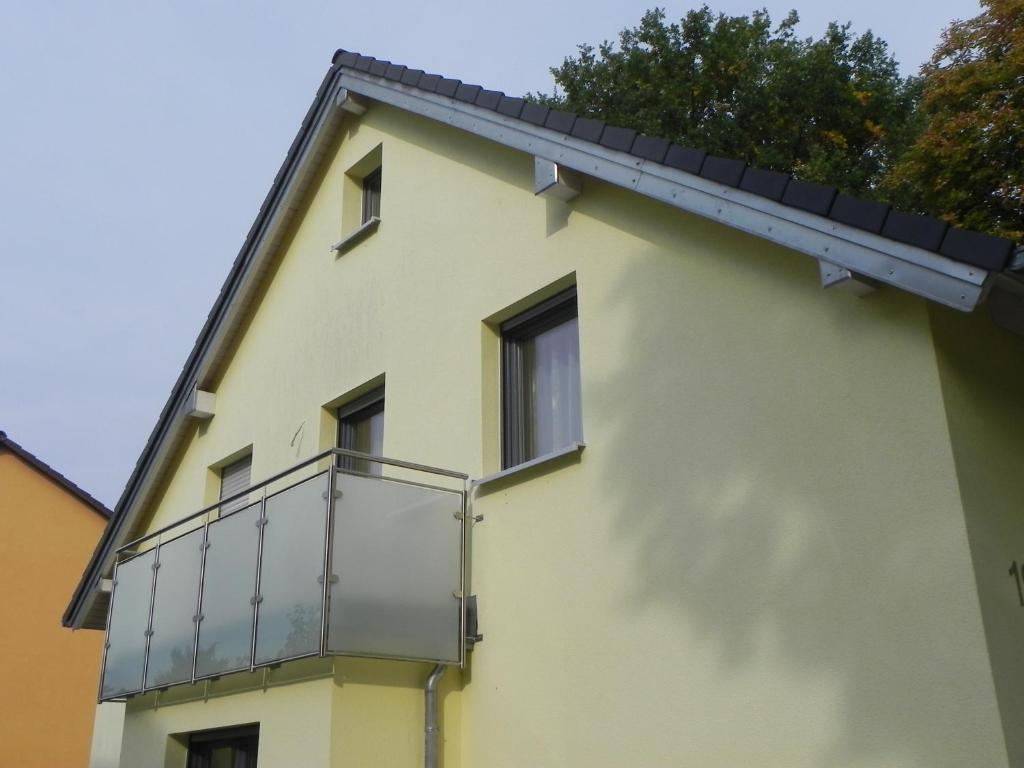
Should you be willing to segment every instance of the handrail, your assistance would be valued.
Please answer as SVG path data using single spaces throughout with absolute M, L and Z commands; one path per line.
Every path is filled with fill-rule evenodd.
M 222 499 L 172 523 L 122 545 L 115 550 L 116 556 L 144 542 L 157 537 L 236 500 L 249 497 L 252 493 L 297 471 L 331 456 L 343 456 L 360 460 L 434 474 L 464 481 L 470 480 L 467 474 L 430 466 L 339 448 L 330 448 L 287 469 L 250 486 L 244 490 Z

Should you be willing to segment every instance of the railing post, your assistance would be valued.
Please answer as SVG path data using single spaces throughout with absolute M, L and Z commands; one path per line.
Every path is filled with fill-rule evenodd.
M 110 627 L 114 604 L 114 595 L 117 585 L 117 573 L 120 562 L 115 558 L 115 562 L 112 576 L 111 589 L 104 634 L 104 641 L 101 665 L 101 672 L 99 682 L 98 701 L 103 701 L 103 691 L 106 669 L 108 650 L 110 646 Z
M 328 471 L 327 498 L 326 506 L 323 584 L 320 641 L 319 654 L 322 658 L 326 653 L 326 649 L 329 614 L 330 584 L 332 577 L 333 536 L 336 492 L 336 461 L 332 461 Z
M 254 594 L 252 601 L 254 608 L 251 641 L 250 672 L 255 670 L 255 662 L 259 605 L 262 599 L 260 592 L 261 571 L 264 533 L 267 522 L 266 513 L 266 488 L 264 487 L 260 505 L 260 516 L 256 524 L 259 528 L 255 586 Z
M 195 614 L 193 620 L 195 625 L 194 630 L 193 656 L 191 670 L 190 682 L 194 684 L 196 680 L 196 674 L 200 627 L 202 620 L 202 607 L 204 586 L 206 554 L 209 548 L 208 534 L 209 528 L 209 513 L 204 520 L 203 534 L 202 538 L 199 583 Z
M 155 598 L 155 590 L 157 582 L 157 576 L 160 565 L 160 553 L 161 543 L 158 537 L 154 552 L 154 562 L 151 564 L 152 574 L 147 626 L 145 633 L 145 645 L 141 692 L 145 694 L 147 681 L 149 657 L 153 632 L 152 628 Z

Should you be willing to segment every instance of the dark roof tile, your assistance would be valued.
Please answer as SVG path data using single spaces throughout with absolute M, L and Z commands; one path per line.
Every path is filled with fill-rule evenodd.
M 484 108 L 495 110 L 499 104 L 504 94 L 498 91 L 482 89 L 477 96 L 475 104 Z
M 375 60 L 371 62 L 368 72 L 372 75 L 377 76 L 383 76 L 390 65 L 390 62 L 381 60 Z
M 710 155 L 705 158 L 699 174 L 704 178 L 734 187 L 738 186 L 746 168 L 746 163 L 741 160 Z
M 667 139 L 640 134 L 636 136 L 635 140 L 630 150 L 631 154 L 641 158 L 659 163 L 663 162 L 668 151 L 670 143 Z
M 523 106 L 520 119 L 538 126 L 544 126 L 546 122 L 550 109 L 546 106 L 541 105 L 527 100 Z
M 353 67 L 360 56 L 354 52 L 339 51 L 335 61 L 335 65 L 346 67 Z
M 810 212 L 818 215 L 827 216 L 837 193 L 836 188 L 829 186 L 811 182 L 792 179 L 787 186 L 782 199 L 783 204 Z
M 478 95 L 482 90 L 482 86 L 462 83 L 457 87 L 455 94 L 455 99 L 468 103 L 474 103 Z
M 424 75 L 424 71 L 416 69 L 407 69 L 403 73 L 401 79 L 401 83 L 405 85 L 416 87 Z
M 947 223 L 932 217 L 890 210 L 881 233 L 883 236 L 928 250 L 935 251 L 939 249 L 948 228 Z
M 781 172 L 748 167 L 745 171 L 740 183 L 740 189 L 777 201 L 781 200 L 787 185 L 790 179 L 789 175 Z
M 695 174 L 699 174 L 707 156 L 705 151 L 673 144 L 668 149 L 664 161 L 665 165 L 684 171 Z
M 950 258 L 991 271 L 1001 271 L 1006 267 L 1014 247 L 1014 243 L 1006 239 L 950 227 L 946 233 L 941 244 L 940 253 Z
M 518 119 L 524 110 L 525 99 L 514 97 L 503 96 L 500 101 L 496 109 L 501 114 Z
M 602 121 L 588 118 L 578 117 L 573 125 L 571 135 L 591 142 L 598 142 L 604 129 L 604 122 Z
M 890 206 L 885 204 L 853 197 L 839 193 L 836 197 L 828 216 L 836 221 L 868 231 L 875 233 L 880 233 Z
M 371 57 L 359 55 L 353 68 L 363 72 L 368 72 L 372 63 L 376 60 Z
M 606 125 L 600 139 L 601 145 L 611 149 L 625 152 L 629 152 L 637 135 L 635 130 L 613 126 Z
M 401 81 L 402 76 L 407 68 L 407 67 L 400 65 L 390 64 L 387 68 L 384 74 L 385 79 L 396 81 Z
M 439 83 L 443 79 L 442 76 L 435 74 L 423 74 L 416 87 L 427 92 L 435 92 Z
M 438 83 L 435 92 L 440 95 L 447 97 L 454 97 L 461 82 L 459 80 L 442 77 Z
M 570 133 L 577 118 L 575 114 L 559 110 L 550 110 L 544 123 L 545 127 L 564 133 Z

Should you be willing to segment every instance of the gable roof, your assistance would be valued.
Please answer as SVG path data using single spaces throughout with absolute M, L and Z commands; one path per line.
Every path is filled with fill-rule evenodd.
M 49 465 L 31 453 L 7 436 L 6 432 L 0 430 L 0 451 L 6 449 L 76 497 L 105 519 L 109 519 L 113 513 L 104 504 Z
M 253 297 L 287 225 L 294 219 L 315 171 L 346 115 L 362 113 L 359 98 L 382 102 L 545 159 L 673 206 L 723 223 L 925 297 L 967 311 L 973 310 L 991 285 L 990 274 L 1004 269 L 1014 246 L 1010 241 L 951 228 L 937 219 L 898 212 L 880 204 L 837 194 L 835 189 L 794 179 L 786 174 L 749 168 L 743 161 L 706 155 L 701 151 L 539 105 L 478 86 L 339 49 L 326 74 L 253 223 L 118 502 L 113 517 L 65 613 L 66 626 L 103 628 L 92 600 L 119 540 L 129 533 L 164 464 L 184 438 L 186 403 L 192 390 L 211 380 Z

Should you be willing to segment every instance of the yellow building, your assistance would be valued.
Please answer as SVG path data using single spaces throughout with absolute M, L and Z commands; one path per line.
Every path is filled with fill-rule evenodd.
M 0 654 L 6 661 L 3 677 L 4 704 L 0 718 L 0 739 L 4 747 L 0 764 L 23 768 L 89 765 L 103 638 L 97 633 L 73 632 L 61 627 L 60 616 L 107 523 L 111 512 L 100 502 L 0 431 L 0 581 L 7 586 L 7 604 L 0 634 Z
M 221 764 L 273 766 L 785 766 L 1024 766 L 1024 591 L 1022 302 L 1019 278 L 1009 267 L 1013 244 L 847 197 L 825 188 L 425 73 L 339 50 L 125 490 L 113 524 L 64 617 L 69 626 L 103 628 L 97 617 L 110 602 L 103 698 L 127 701 L 121 765 L 160 768 Z

